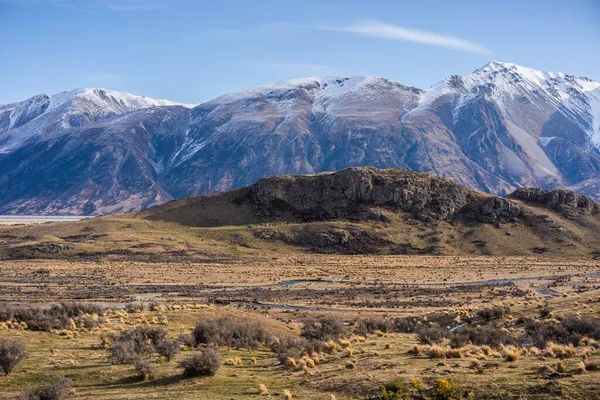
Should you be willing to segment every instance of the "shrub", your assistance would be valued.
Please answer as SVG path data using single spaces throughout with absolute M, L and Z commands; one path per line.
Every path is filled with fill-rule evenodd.
M 125 363 L 135 363 L 137 359 L 146 357 L 150 355 L 155 351 L 169 360 L 179 350 L 177 344 L 177 350 L 173 349 L 178 342 L 168 339 L 167 335 L 167 331 L 164 327 L 154 326 L 139 326 L 134 329 L 122 332 L 118 335 L 109 335 L 109 339 L 110 343 L 109 347 L 110 357 L 114 362 L 122 364 Z
M 569 316 L 562 322 L 562 326 L 569 332 L 578 336 L 580 340 L 582 336 L 586 336 L 593 339 L 600 340 L 600 318 L 586 317 L 581 317 Z
M 192 333 L 194 337 L 195 345 L 208 344 L 224 345 L 239 348 L 257 348 L 262 344 L 266 344 L 270 342 L 271 336 L 269 332 L 258 322 L 251 323 L 246 320 L 229 317 L 214 317 L 204 319 L 198 322 Z
M 434 386 L 433 390 L 431 394 L 431 398 L 435 400 L 447 400 L 462 399 L 462 391 L 458 387 L 453 379 L 437 379 Z
M 276 353 L 279 361 L 287 365 L 289 359 L 295 359 L 300 357 L 305 354 L 319 353 L 320 351 L 328 349 L 329 344 L 313 340 L 309 340 L 296 336 L 291 335 L 274 339 L 270 345 L 271 350 Z
M 136 360 L 139 356 L 136 352 L 135 343 L 131 340 L 117 340 L 109 345 L 108 349 L 110 354 L 109 357 L 114 363 L 119 364 L 131 363 Z
M 195 347 L 196 343 L 194 336 L 191 334 L 180 334 L 177 340 L 183 345 L 189 347 Z
M 445 358 L 446 356 L 446 350 L 442 347 L 438 345 L 435 344 L 430 346 L 427 350 L 428 356 L 431 358 Z
M 66 378 L 62 377 L 56 379 L 50 383 L 37 385 L 32 387 L 23 389 L 18 397 L 19 400 L 61 400 L 69 397 L 71 389 L 71 381 Z
M 503 353 L 506 361 L 509 362 L 514 362 L 520 359 L 521 354 L 519 349 L 513 346 L 508 346 L 503 349 Z
M 197 352 L 190 357 L 183 360 L 179 363 L 179 368 L 183 370 L 183 374 L 187 376 L 214 376 L 219 368 L 222 361 L 217 348 L 208 348 L 198 352 Z
M 546 348 L 549 342 L 560 344 L 571 344 L 575 346 L 579 346 L 582 340 L 588 340 L 588 338 L 600 340 L 600 318 L 594 317 L 584 317 L 568 316 L 558 324 L 547 322 L 528 321 L 525 326 L 525 334 L 523 338 L 523 343 L 541 348 Z
M 148 360 L 141 358 L 137 358 L 134 362 L 135 369 L 139 376 L 144 380 L 149 380 L 154 379 L 154 370 L 151 364 Z
M 358 335 L 365 336 L 368 334 L 372 334 L 378 331 L 385 332 L 389 332 L 393 329 L 394 325 L 391 321 L 384 320 L 383 318 L 366 318 L 357 321 L 356 326 L 354 333 Z
M 10 306 L 5 306 L 0 312 L 0 322 L 15 321 L 25 323 L 30 330 L 43 331 L 49 331 L 53 329 L 72 329 L 74 323 L 78 326 L 82 326 L 89 329 L 96 327 L 104 323 L 103 318 L 90 318 L 90 315 L 102 316 L 104 312 L 103 308 L 95 304 L 77 303 L 70 303 L 64 302 L 48 308 L 32 307 Z
M 393 331 L 401 333 L 414 333 L 418 325 L 416 318 L 412 317 L 407 317 L 405 318 L 396 318 L 393 323 Z
M 446 335 L 443 329 L 439 325 L 435 324 L 431 326 L 419 329 L 417 333 L 419 340 L 422 344 L 429 344 L 427 345 L 437 344 L 441 343 L 444 339 Z
M 449 334 L 450 346 L 454 348 L 460 348 L 470 343 L 474 345 L 482 346 L 486 345 L 498 349 L 505 345 L 516 344 L 516 339 L 507 331 L 497 327 L 490 325 L 476 327 L 468 326 L 468 325 L 459 328 Z
M 404 398 L 409 392 L 405 384 L 398 380 L 395 380 L 384 384 L 381 386 L 379 395 L 377 399 L 384 400 L 398 400 Z
M 12 340 L 4 338 L 0 338 L 0 367 L 5 375 L 9 375 L 13 370 L 21 361 L 27 357 L 26 349 L 24 343 L 20 340 Z
M 171 361 L 174 356 L 180 351 L 180 345 L 179 341 L 166 338 L 160 341 L 155 345 L 155 350 L 160 356 L 164 357 L 167 361 Z
M 479 310 L 475 313 L 476 317 L 483 320 L 487 322 L 491 322 L 493 320 L 498 320 L 503 318 L 510 313 L 510 309 L 507 307 L 494 306 L 492 307 L 486 307 Z
M 345 336 L 349 333 L 340 318 L 334 317 L 325 317 L 318 320 L 305 321 L 300 335 L 306 339 L 320 341 L 335 340 Z
M 528 321 L 525 326 L 525 334 L 522 339 L 523 344 L 527 346 L 534 346 L 542 349 L 547 347 L 547 344 L 551 342 L 561 344 L 567 344 L 571 343 L 575 345 L 579 345 L 579 340 L 578 336 L 571 333 L 562 325 L 557 325 L 545 322 Z

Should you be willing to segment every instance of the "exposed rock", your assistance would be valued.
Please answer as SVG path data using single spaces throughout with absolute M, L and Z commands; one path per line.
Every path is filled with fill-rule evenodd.
M 473 205 L 467 216 L 479 222 L 494 223 L 512 222 L 523 214 L 523 208 L 509 199 L 498 197 L 491 197 Z
M 41 243 L 39 244 L 24 245 L 16 247 L 10 249 L 8 256 L 9 259 L 25 259 L 36 258 L 43 256 L 50 258 L 60 255 L 61 252 L 65 250 L 70 250 L 74 248 L 73 244 L 69 243 L 61 244 L 63 243 Z
M 334 173 L 327 173 L 312 175 L 288 176 L 265 178 L 258 181 L 252 188 L 251 194 L 253 202 L 262 209 L 290 211 L 307 219 L 319 219 L 346 218 L 352 215 L 364 215 L 364 211 L 352 214 L 360 205 L 376 205 L 404 211 L 423 221 L 435 221 L 452 219 L 467 205 L 481 198 L 482 194 L 459 185 L 451 181 L 430 175 L 399 169 L 379 170 L 367 167 L 354 167 Z
M 383 212 L 380 210 L 368 210 L 363 212 L 362 212 L 357 215 L 358 220 L 365 221 L 375 221 L 388 223 L 391 222 L 391 218 Z
M 309 224 L 310 225 L 294 229 L 290 232 L 284 232 L 266 229 L 252 231 L 255 237 L 262 240 L 275 241 L 280 241 L 289 244 L 305 247 L 315 252 L 322 253 L 357 254 L 372 254 L 380 252 L 383 247 L 391 244 L 393 244 L 382 235 L 356 227 L 341 228 L 316 226 Z
M 509 197 L 525 201 L 536 203 L 553 210 L 561 212 L 587 214 L 598 212 L 599 206 L 595 203 L 591 197 L 575 192 L 568 190 L 557 190 L 551 191 L 535 188 L 521 188 L 510 194 Z

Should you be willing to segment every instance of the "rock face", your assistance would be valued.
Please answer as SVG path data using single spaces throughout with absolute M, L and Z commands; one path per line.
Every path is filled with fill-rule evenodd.
M 336 173 L 325 173 L 314 175 L 287 176 L 263 178 L 249 188 L 252 201 L 258 208 L 258 213 L 264 212 L 268 216 L 278 211 L 289 212 L 306 220 L 313 220 L 343 218 L 389 222 L 389 216 L 370 207 L 376 207 L 405 212 L 422 221 L 439 221 L 460 218 L 480 222 L 503 222 L 512 221 L 524 213 L 520 205 L 506 198 L 489 196 L 457 184 L 449 180 L 401 169 L 390 169 L 382 170 L 366 167 L 347 168 Z
M 598 204 L 593 201 L 590 197 L 579 193 L 567 190 L 559 190 L 549 191 L 537 188 L 521 188 L 510 194 L 509 197 L 512 198 L 540 204 L 547 208 L 562 212 L 572 213 L 589 214 L 599 212 Z
M 492 197 L 468 206 L 468 210 L 463 210 L 467 218 L 480 222 L 494 223 L 495 222 L 510 222 L 523 215 L 523 211 L 522 207 L 509 199 L 498 197 Z
M 343 170 L 336 173 L 326 173 L 314 175 L 286 176 L 260 179 L 252 188 L 252 201 L 263 209 L 270 210 L 277 209 L 288 210 L 308 218 L 333 218 L 343 216 L 355 211 L 359 206 L 382 206 L 407 212 L 422 220 L 444 220 L 453 218 L 467 205 L 481 198 L 481 194 L 448 180 L 425 174 L 399 169 L 378 170 L 366 167 L 357 167 Z
M 289 174 L 312 174 L 358 166 L 406 169 L 430 173 L 491 194 L 504 195 L 522 187 L 575 190 L 600 200 L 600 82 L 567 74 L 544 72 L 508 63 L 492 62 L 468 75 L 450 77 L 426 90 L 409 87 L 383 78 L 352 76 L 302 78 L 227 94 L 192 108 L 103 89 L 82 89 L 50 96 L 42 95 L 0 107 L 0 214 L 101 214 L 136 210 L 174 199 L 246 187 L 262 177 Z M 394 190 L 379 194 L 349 183 L 352 194 L 374 196 L 375 201 L 395 202 L 394 196 L 411 196 Z M 462 202 L 453 195 L 449 205 L 441 201 L 442 214 L 452 215 Z M 406 200 L 425 219 L 433 197 L 424 205 Z M 496 211 L 500 204 L 485 205 Z

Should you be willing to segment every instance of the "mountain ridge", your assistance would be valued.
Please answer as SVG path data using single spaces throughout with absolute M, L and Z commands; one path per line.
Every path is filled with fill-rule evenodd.
M 229 93 L 190 108 L 158 100 L 126 101 L 104 89 L 87 89 L 95 95 L 73 108 L 49 107 L 50 101 L 39 94 L 21 103 L 23 112 L 12 116 L 8 106 L 0 106 L 0 190 L 0 213 L 95 214 L 131 211 L 177 198 L 228 190 L 248 185 L 265 176 L 338 170 L 352 166 L 397 167 L 429 172 L 490 193 L 507 194 L 522 186 L 574 189 L 600 199 L 600 84 L 589 79 L 561 73 L 542 72 L 513 64 L 493 61 L 465 76 L 453 75 L 424 91 L 382 78 L 369 76 L 329 76 L 301 78 Z M 38 179 L 46 175 L 51 184 Z M 75 164 L 78 177 L 71 175 Z

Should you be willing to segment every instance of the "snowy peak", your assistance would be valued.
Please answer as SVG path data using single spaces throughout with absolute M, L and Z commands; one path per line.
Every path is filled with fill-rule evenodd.
M 391 88 L 402 89 L 416 93 L 422 92 L 420 89 L 408 87 L 381 77 L 371 76 L 347 75 L 349 76 L 314 76 L 294 79 L 256 87 L 230 93 L 220 96 L 208 103 L 226 103 L 258 97 L 277 97 L 287 93 L 291 94 L 295 91 L 301 90 L 316 98 L 334 98 L 350 93 L 361 94 L 386 87 Z
M 24 101 L 0 106 L 0 131 L 17 128 L 45 114 L 53 111 L 68 114 L 75 114 L 84 113 L 92 115 L 105 115 L 118 114 L 135 110 L 160 106 L 168 106 L 181 105 L 189 108 L 192 106 L 166 100 L 154 99 L 101 88 L 80 88 L 63 92 L 51 95 L 43 94 L 36 95 Z
M 101 88 L 81 88 L 50 95 L 40 94 L 21 102 L 0 106 L 0 153 L 9 151 L 25 144 L 41 135 L 51 135 L 55 132 L 63 132 L 66 128 L 79 127 L 134 111 L 156 107 L 181 105 L 190 108 L 190 106 L 164 100 L 159 100 Z
M 134 95 L 127 93 L 110 90 L 102 88 L 80 88 L 70 91 L 58 93 L 50 96 L 50 101 L 49 110 L 67 105 L 72 106 L 95 107 L 103 110 L 107 112 L 120 113 L 145 108 L 160 106 L 164 106 L 183 105 L 168 100 L 154 99 L 143 96 Z
M 463 78 L 464 82 L 470 87 L 483 84 L 493 84 L 509 93 L 526 90 L 541 90 L 550 95 L 564 100 L 568 99 L 577 93 L 584 93 L 595 90 L 600 87 L 600 83 L 585 77 L 575 76 L 558 72 L 547 72 L 525 67 L 516 64 L 492 61 L 470 75 Z
M 510 63 L 492 61 L 467 76 L 454 75 L 431 87 L 424 96 L 420 108 L 428 107 L 432 102 L 445 95 L 458 96 L 455 106 L 454 114 L 456 115 L 459 108 L 469 104 L 473 99 L 484 99 L 493 103 L 501 110 L 503 116 L 516 123 L 520 122 L 531 128 L 529 120 L 547 121 L 552 118 L 556 120 L 558 114 L 570 120 L 586 133 L 590 146 L 600 151 L 600 83 L 584 77 L 557 72 L 547 72 Z M 544 136 L 541 129 L 527 129 L 536 136 Z

